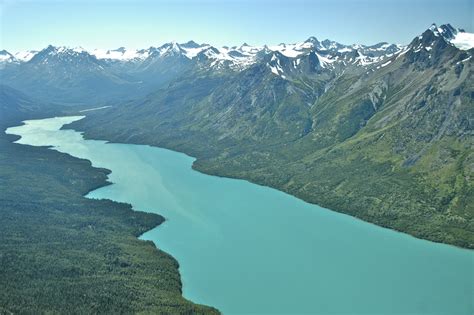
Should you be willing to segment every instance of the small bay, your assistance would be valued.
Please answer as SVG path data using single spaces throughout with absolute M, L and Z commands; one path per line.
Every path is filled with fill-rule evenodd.
M 7 133 L 21 136 L 17 143 L 38 146 L 50 146 L 55 150 L 92 161 L 93 166 L 111 169 L 109 179 L 114 184 L 89 192 L 88 198 L 104 198 L 132 204 L 135 210 L 159 213 L 167 219 L 165 223 L 142 235 L 142 239 L 150 240 L 177 259 L 183 283 L 183 296 L 195 302 L 214 306 L 226 314 L 246 313 L 297 314 L 305 313 L 330 314 L 474 314 L 474 251 L 433 243 L 380 227 L 305 202 L 279 191 L 240 180 L 209 176 L 191 169 L 194 159 L 184 154 L 150 146 L 108 143 L 104 141 L 83 139 L 82 134 L 73 130 L 59 130 L 63 125 L 84 117 L 76 116 L 26 121 L 24 125 L 7 129 Z

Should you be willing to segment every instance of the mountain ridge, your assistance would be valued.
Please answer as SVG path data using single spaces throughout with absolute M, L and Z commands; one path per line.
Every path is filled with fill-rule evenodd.
M 385 42 L 369 45 L 354 44 L 350 45 L 343 44 L 327 39 L 320 41 L 313 35 L 303 42 L 290 44 L 283 43 L 276 45 L 251 46 L 245 43 L 240 46 L 233 46 L 229 48 L 228 46 L 218 47 L 207 44 L 199 44 L 191 40 L 185 43 L 178 44 L 177 42 L 164 43 L 162 46 L 152 47 L 145 49 L 128 49 L 122 46 L 116 49 L 95 49 L 87 50 L 80 47 L 53 46 L 49 45 L 46 49 L 53 47 L 76 50 L 82 50 L 94 56 L 98 59 L 105 59 L 125 61 L 142 60 L 150 56 L 150 52 L 162 50 L 173 45 L 179 50 L 185 49 L 183 52 L 190 60 L 198 54 L 192 49 L 201 51 L 208 48 L 213 48 L 219 51 L 228 50 L 242 52 L 254 51 L 260 52 L 266 49 L 283 52 L 289 48 L 299 48 L 295 51 L 288 51 L 288 57 L 294 57 L 298 50 L 306 48 L 311 48 L 321 50 L 335 50 L 340 51 L 364 49 L 375 51 L 382 50 L 382 46 L 386 46 L 393 53 L 408 45 L 392 44 Z M 473 47 L 474 43 L 474 34 L 468 33 L 461 29 L 457 29 L 448 24 L 444 24 L 439 27 L 434 22 L 428 29 L 437 36 L 442 36 L 451 43 L 461 49 L 469 49 Z M 27 62 L 31 60 L 31 56 L 41 51 L 26 51 L 24 52 L 17 52 L 12 55 L 16 62 Z M 455 39 L 461 34 L 466 38 Z M 29 57 L 16 57 L 27 55 Z
M 215 56 L 223 52 L 208 46 L 191 58 L 185 57 L 178 43 L 165 46 L 140 63 L 111 63 L 95 58 L 107 71 L 122 80 L 127 88 L 111 108 L 89 113 L 86 119 L 73 124 L 74 128 L 83 131 L 87 137 L 118 142 L 155 145 L 187 153 L 197 158 L 193 167 L 203 172 L 215 175 L 246 179 L 256 183 L 276 188 L 313 203 L 422 238 L 469 248 L 474 247 L 473 128 L 473 49 L 461 49 L 450 42 L 457 36 L 450 26 L 430 27 L 403 48 L 380 43 L 364 50 L 360 47 L 348 50 L 330 41 L 319 42 L 315 37 L 297 45 L 280 44 L 278 52 L 267 47 L 257 52 L 250 45 L 235 47 L 235 58 L 252 55 L 256 61 L 234 69 L 230 60 L 216 61 Z M 28 72 L 43 93 L 50 88 L 43 86 L 45 79 Z M 187 49 L 196 49 L 196 43 L 190 43 Z M 110 94 L 103 94 L 104 98 L 111 101 Z
M 292 69 L 286 68 L 287 72 L 301 71 L 298 67 L 302 59 L 310 57 L 316 69 L 331 69 L 337 76 L 348 68 L 361 67 L 369 71 L 374 64 L 383 68 L 393 55 L 405 54 L 411 44 L 404 46 L 383 42 L 373 45 L 345 45 L 329 40 L 319 41 L 314 35 L 303 42 L 292 44 L 281 44 L 274 46 L 252 46 L 246 45 L 219 48 L 206 44 L 199 44 L 192 41 L 182 44 L 173 42 L 145 49 L 131 50 L 122 47 L 112 50 L 87 50 L 81 47 L 72 48 L 50 45 L 43 50 L 23 52 L 12 54 L 6 51 L 0 52 L 0 71 L 5 80 L 14 88 L 30 92 L 33 97 L 46 101 L 62 101 L 74 104 L 88 96 L 99 102 L 122 99 L 127 97 L 131 99 L 145 95 L 169 83 L 189 71 L 194 71 L 198 68 L 203 71 L 220 72 L 239 72 L 265 61 L 272 73 L 285 79 L 292 75 L 284 74 L 280 62 L 288 63 L 287 57 L 293 62 Z M 438 27 L 434 24 L 420 36 L 418 40 L 424 36 L 445 41 L 447 45 L 453 46 L 463 50 L 474 45 L 474 39 L 459 39 L 460 34 L 470 37 L 474 35 L 455 28 L 448 24 Z M 85 67 L 91 82 L 97 82 L 91 86 L 82 79 Z M 116 96 L 112 100 L 107 94 L 107 90 L 115 92 Z M 37 90 L 37 82 L 43 82 L 44 86 Z M 276 60 L 266 61 L 268 56 L 275 56 Z M 55 93 L 42 93 L 48 89 L 55 90 Z M 53 65 L 47 65 L 48 62 L 57 62 Z M 426 51 L 432 47 L 425 47 Z
M 187 153 L 197 158 L 193 168 L 214 175 L 245 179 L 282 190 L 310 202 L 422 238 L 470 248 L 474 247 L 473 152 L 473 103 L 474 95 L 472 50 L 462 50 L 448 43 L 445 38 L 429 29 L 409 43 L 406 49 L 372 65 L 347 66 L 343 69 L 323 66 L 316 51 L 302 57 L 298 67 L 293 66 L 294 59 L 272 51 L 262 61 L 236 73 L 193 72 L 183 76 L 141 100 L 97 113 L 71 126 L 84 132 L 86 137 L 119 142 L 155 145 Z

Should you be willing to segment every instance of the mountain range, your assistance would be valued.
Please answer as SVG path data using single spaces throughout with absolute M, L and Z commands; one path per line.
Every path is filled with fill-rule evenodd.
M 90 50 L 50 46 L 40 51 L 18 53 L 0 52 L 2 83 L 45 103 L 57 105 L 60 111 L 74 113 L 92 104 L 111 107 L 89 112 L 86 118 L 70 126 L 83 131 L 86 137 L 121 142 L 156 145 L 187 153 L 197 158 L 193 167 L 209 174 L 245 179 L 282 190 L 308 201 L 384 226 L 430 240 L 474 248 L 474 144 L 473 139 L 474 99 L 473 60 L 474 35 L 447 25 L 433 25 L 405 46 L 386 43 L 371 45 L 345 45 L 329 40 L 320 41 L 312 37 L 301 43 L 264 46 L 215 47 L 191 41 L 183 44 L 171 43 L 145 49 Z
M 390 58 L 407 50 L 407 46 L 384 43 L 369 46 L 363 45 L 345 45 L 329 40 L 319 41 L 313 36 L 305 41 L 295 44 L 282 44 L 274 46 L 251 46 L 244 44 L 240 46 L 217 48 L 207 44 L 198 44 L 192 41 L 181 44 L 174 42 L 146 49 L 135 50 L 122 47 L 112 50 L 73 48 L 49 46 L 39 51 L 24 51 L 13 54 L 5 50 L 0 51 L 0 73 L 4 81 L 14 88 L 28 92 L 28 94 L 41 100 L 71 104 L 122 100 L 126 98 L 133 99 L 144 96 L 153 91 L 188 73 L 207 72 L 212 75 L 224 72 L 239 73 L 257 65 L 264 64 L 273 74 L 284 78 L 297 76 L 302 73 L 313 72 L 325 73 L 335 77 L 346 71 L 361 68 L 369 71 L 386 66 Z M 472 35 L 449 25 L 438 26 L 433 25 L 430 29 L 453 45 L 465 50 L 472 45 Z

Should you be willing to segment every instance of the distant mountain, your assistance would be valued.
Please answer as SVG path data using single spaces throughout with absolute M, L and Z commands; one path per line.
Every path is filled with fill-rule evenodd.
M 439 28 L 436 24 L 432 24 L 429 30 L 436 36 L 441 36 L 449 43 L 460 49 L 464 50 L 468 50 L 474 48 L 474 34 L 468 33 L 461 29 L 456 29 L 449 24 L 441 25 Z
M 170 63 L 178 64 L 174 77 L 144 98 L 95 113 L 74 124 L 88 136 L 112 141 L 150 144 L 185 152 L 197 157 L 194 167 L 207 173 L 247 179 L 257 183 L 277 188 L 314 203 L 426 239 L 474 248 L 474 151 L 474 71 L 473 50 L 469 43 L 470 35 L 445 24 L 439 27 L 433 25 L 405 47 L 383 43 L 371 46 L 345 45 L 330 41 L 319 41 L 313 37 L 300 44 L 257 47 L 245 46 L 218 49 L 210 46 L 183 47 L 179 44 L 170 44 L 147 57 L 140 65 L 156 66 L 157 74 Z M 197 53 L 190 58 L 189 49 L 197 49 Z
M 98 102 L 123 97 L 125 93 L 123 89 L 132 88 L 138 83 L 109 70 L 107 65 L 81 48 L 70 48 L 49 46 L 34 55 L 29 61 L 20 63 L 15 66 L 5 67 L 1 72 L 3 82 L 21 91 L 27 91 L 29 95 L 47 101 L 54 101 L 70 103 Z
M 366 65 L 381 60 L 398 51 L 403 47 L 384 43 L 373 46 L 354 45 L 348 46 L 325 40 L 321 43 L 314 38 L 311 38 L 300 44 L 255 47 L 244 44 L 238 47 L 227 47 L 217 48 L 207 44 L 199 44 L 192 41 L 181 44 L 174 42 L 146 49 L 135 50 L 122 47 L 112 50 L 103 50 L 97 49 L 90 51 L 80 48 L 73 48 L 49 46 L 41 51 L 29 51 L 12 54 L 6 51 L 1 52 L 0 59 L 1 73 L 5 83 L 20 90 L 27 91 L 30 95 L 46 101 L 70 103 L 78 103 L 86 101 L 103 102 L 143 96 L 185 74 L 205 71 L 212 72 L 238 72 L 265 61 L 270 54 L 279 53 L 282 57 L 295 59 L 295 64 L 299 64 L 301 58 L 316 54 L 321 66 L 341 69 L 347 65 Z
M 120 48 L 112 50 L 95 49 L 89 52 L 93 55 L 98 59 L 113 60 L 122 61 L 139 61 L 147 58 L 150 52 L 150 49 L 146 49 L 138 50 L 128 49 L 124 47 L 120 47 Z
M 216 47 L 191 41 L 181 44 L 174 42 L 145 49 L 129 49 L 122 47 L 111 50 L 94 49 L 90 51 L 80 48 L 71 48 L 50 46 L 40 51 L 28 51 L 12 54 L 6 51 L 0 52 L 0 71 L 5 83 L 20 90 L 26 91 L 32 96 L 48 101 L 68 103 L 92 102 L 107 102 L 140 97 L 168 84 L 182 76 L 205 72 L 209 75 L 221 73 L 238 73 L 251 67 L 266 64 L 272 73 L 283 78 L 293 78 L 306 71 L 332 72 L 336 76 L 353 68 L 364 67 L 367 71 L 370 66 L 387 60 L 396 54 L 405 51 L 408 47 L 386 43 L 381 43 L 374 45 L 345 45 L 329 40 L 318 41 L 314 36 L 303 42 L 294 44 L 281 44 L 273 46 L 251 46 L 247 44 L 231 47 Z M 432 25 L 428 31 L 435 37 L 445 38 L 446 44 L 467 50 L 474 46 L 473 34 L 467 33 L 448 24 L 439 27 Z
M 14 54 L 14 56 L 17 60 L 19 62 L 27 62 L 33 58 L 39 51 L 33 50 L 29 50 L 25 51 L 21 51 Z
M 211 57 L 218 61 L 229 60 L 237 69 L 240 64 L 248 65 L 257 62 L 256 55 L 271 51 L 278 51 L 288 57 L 296 57 L 302 54 L 317 50 L 326 54 L 330 54 L 334 59 L 338 53 L 340 54 L 355 52 L 366 57 L 365 63 L 368 63 L 381 60 L 375 58 L 395 53 L 404 47 L 400 45 L 381 43 L 369 46 L 356 44 L 350 45 L 345 45 L 327 39 L 320 42 L 315 37 L 311 37 L 304 42 L 295 44 L 281 44 L 274 46 L 250 46 L 246 43 L 238 47 L 216 47 L 206 44 L 199 44 L 193 41 L 181 44 L 173 43 L 168 43 L 158 47 L 151 47 L 147 49 L 130 49 L 123 47 L 111 50 L 97 49 L 86 51 L 97 58 L 110 61 L 133 62 L 138 62 L 143 61 L 154 53 L 160 55 L 165 56 L 168 48 L 173 46 L 177 53 L 192 59 L 200 53 L 211 48 L 217 53 Z M 461 49 L 468 50 L 474 46 L 474 35 L 466 32 L 461 29 L 456 29 L 448 24 L 439 27 L 434 24 L 428 29 L 438 36 L 443 36 L 449 43 Z M 28 62 L 34 55 L 39 53 L 39 51 L 26 51 L 13 54 L 17 62 Z M 5 61 L 2 57 L 0 63 Z
M 12 54 L 5 50 L 1 50 L 0 53 L 0 69 L 3 68 L 9 64 L 18 62 L 17 60 Z

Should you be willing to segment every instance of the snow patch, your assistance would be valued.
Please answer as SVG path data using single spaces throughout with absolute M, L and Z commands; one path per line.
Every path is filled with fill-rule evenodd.
M 196 56 L 201 52 L 206 49 L 210 47 L 209 45 L 203 45 L 205 46 L 194 48 L 183 48 L 183 49 L 185 52 L 186 57 L 187 57 L 190 59 L 194 58 Z
M 6 52 L 4 53 L 0 53 L 0 62 L 13 62 L 15 59 L 14 58 L 10 53 Z
M 474 33 L 460 32 L 459 31 L 451 41 L 450 41 L 453 45 L 462 50 L 468 50 L 472 48 L 474 48 Z
M 335 62 L 335 60 L 321 55 L 317 53 L 316 54 L 320 62 L 322 68 L 328 68 L 328 65 L 329 67 L 331 63 Z
M 111 106 L 101 106 L 103 107 L 98 107 L 87 109 L 81 110 L 79 111 L 80 113 L 92 111 L 103 109 L 113 107 Z
M 21 51 L 16 53 L 15 52 L 14 56 L 16 59 L 22 62 L 26 62 L 32 59 L 38 52 L 39 51 Z
M 142 60 L 146 59 L 149 55 L 149 50 L 143 50 L 139 51 L 134 49 L 120 49 L 112 50 L 100 49 L 96 49 L 89 52 L 90 54 L 95 56 L 98 59 L 107 59 L 123 61 L 128 61 L 136 59 Z

